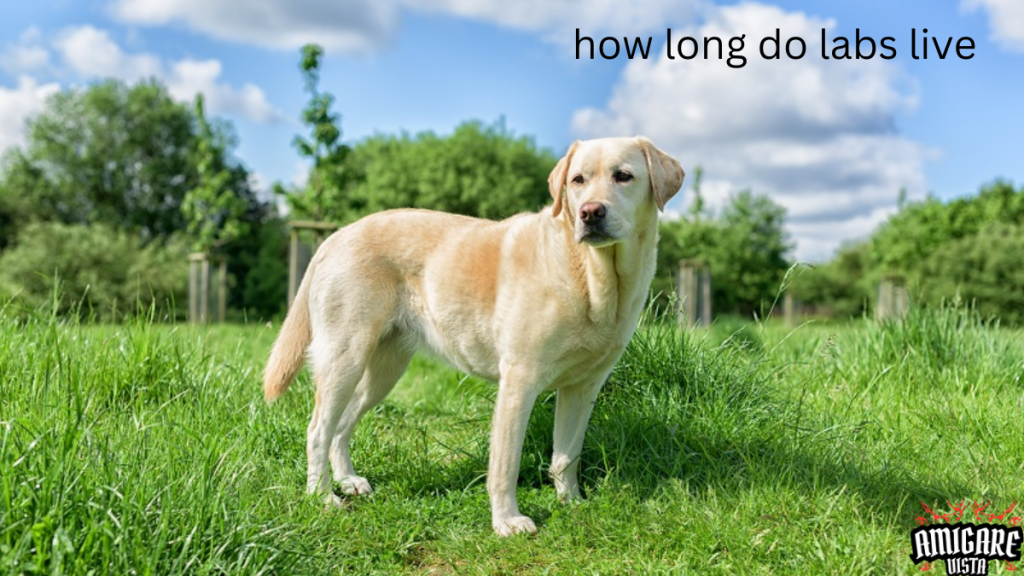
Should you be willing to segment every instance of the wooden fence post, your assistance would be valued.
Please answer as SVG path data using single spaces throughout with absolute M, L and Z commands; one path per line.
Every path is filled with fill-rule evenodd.
M 887 275 L 880 280 L 878 291 L 878 299 L 876 307 L 876 320 L 895 319 L 901 319 L 909 309 L 909 296 L 903 278 L 897 275 Z
M 199 276 L 200 264 L 205 255 L 198 253 L 189 254 L 189 301 L 188 318 L 189 322 L 195 323 L 199 321 L 199 297 L 201 288 L 199 281 Z
M 211 290 L 216 290 L 217 312 L 215 320 L 219 322 L 224 322 L 226 318 L 227 288 L 227 276 L 226 257 L 212 257 L 206 253 L 191 253 L 189 257 L 189 303 L 188 318 L 191 323 L 205 323 L 214 319 L 211 313 Z M 217 260 L 216 285 L 211 282 L 211 260 Z
M 313 256 L 325 239 L 325 235 L 332 233 L 339 227 L 335 224 L 326 222 L 295 221 L 290 223 L 289 277 L 287 301 L 290 308 L 306 270 Z M 311 231 L 313 239 L 311 244 L 301 243 L 300 234 L 304 231 Z
M 226 257 L 221 257 L 218 268 L 218 314 L 217 321 L 222 323 L 225 322 L 226 316 L 227 288 L 227 282 Z
M 678 308 L 678 319 L 680 323 L 684 323 L 691 327 L 700 326 L 710 326 L 712 320 L 711 299 L 711 278 L 710 269 L 700 261 L 692 260 L 680 260 L 679 265 L 679 272 L 677 284 Z

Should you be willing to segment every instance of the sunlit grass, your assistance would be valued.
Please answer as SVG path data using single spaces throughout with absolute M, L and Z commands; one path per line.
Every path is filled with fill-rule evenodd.
M 493 387 L 419 357 L 392 395 L 363 421 L 354 438 L 352 458 L 377 491 L 369 498 L 348 498 L 345 510 L 329 511 L 304 495 L 304 438 L 313 392 L 305 374 L 274 407 L 262 404 L 259 375 L 276 329 L 264 325 L 199 327 L 161 325 L 142 318 L 112 327 L 65 321 L 42 314 L 0 313 L 0 571 L 7 573 L 129 574 L 390 574 L 395 572 L 605 574 L 664 573 L 918 573 L 909 560 L 909 533 L 922 502 L 982 498 L 1008 504 L 1024 496 L 1024 348 L 1020 333 L 987 324 L 964 308 L 915 311 L 903 321 L 881 324 L 866 320 L 843 326 L 732 325 L 691 332 L 647 318 L 598 401 L 583 452 L 582 484 L 587 500 L 571 507 L 558 504 L 548 477 L 554 398 L 542 396 L 531 420 L 519 480 L 521 509 L 539 522 L 538 536 L 497 539 L 491 532 L 484 479 Z

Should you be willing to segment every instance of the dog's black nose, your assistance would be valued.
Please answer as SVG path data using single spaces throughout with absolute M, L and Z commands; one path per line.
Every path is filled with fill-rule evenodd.
M 594 202 L 588 202 L 581 206 L 579 211 L 580 219 L 587 224 L 596 224 L 603 220 L 607 212 L 606 208 L 602 203 Z

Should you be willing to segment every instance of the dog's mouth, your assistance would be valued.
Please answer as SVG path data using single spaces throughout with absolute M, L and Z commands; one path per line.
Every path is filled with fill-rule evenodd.
M 602 230 L 590 228 L 585 228 L 578 231 L 576 235 L 577 242 L 587 244 L 596 247 L 601 247 L 610 245 L 615 243 L 618 239 Z

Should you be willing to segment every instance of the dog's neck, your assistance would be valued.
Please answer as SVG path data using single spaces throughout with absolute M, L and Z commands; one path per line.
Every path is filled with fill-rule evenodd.
M 571 246 L 570 252 L 576 262 L 588 302 L 588 318 L 596 324 L 617 324 L 624 321 L 634 323 L 646 298 L 654 272 L 656 255 L 657 233 L 657 213 L 646 216 L 649 221 L 637 223 L 637 233 L 610 246 L 604 247 L 595 247 L 569 239 Z

